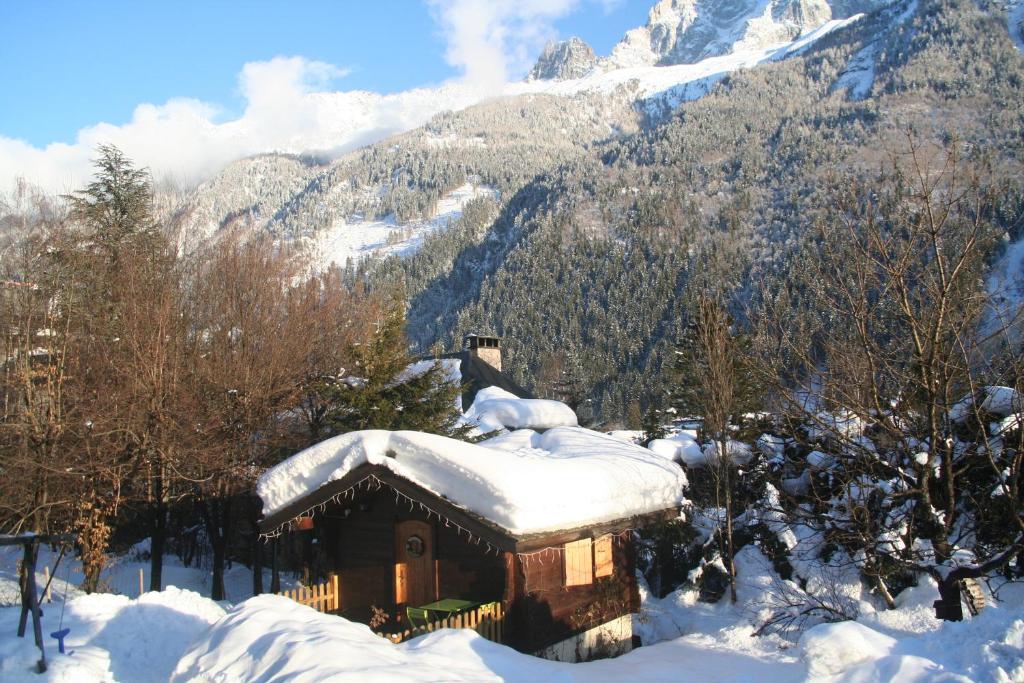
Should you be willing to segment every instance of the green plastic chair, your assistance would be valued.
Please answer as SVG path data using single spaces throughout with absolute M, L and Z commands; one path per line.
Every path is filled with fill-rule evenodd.
M 414 628 L 426 628 L 429 623 L 429 610 L 418 607 L 409 606 L 406 609 L 407 618 L 410 624 Z

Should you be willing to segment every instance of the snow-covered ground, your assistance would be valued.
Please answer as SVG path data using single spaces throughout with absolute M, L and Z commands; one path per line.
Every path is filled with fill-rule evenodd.
M 38 656 L 31 639 L 16 638 L 17 607 L 0 608 L 0 680 L 13 683 L 24 681 L 299 681 L 555 681 L 596 683 L 627 680 L 638 681 L 889 682 L 950 681 L 1006 682 L 1024 680 L 1024 586 L 1003 587 L 999 601 L 972 620 L 946 624 L 933 619 L 931 604 L 937 593 L 930 581 L 901 593 L 896 611 L 876 610 L 864 602 L 859 620 L 814 626 L 794 642 L 777 636 L 754 637 L 751 618 L 757 611 L 769 572 L 756 570 L 759 561 L 768 562 L 752 548 L 738 561 L 742 571 L 737 605 L 699 603 L 693 590 L 680 590 L 659 601 L 646 595 L 635 625 L 646 645 L 620 658 L 580 664 L 555 663 L 530 657 L 485 640 L 470 630 L 442 630 L 396 646 L 374 634 L 366 626 L 318 612 L 277 596 L 260 596 L 235 605 L 217 604 L 192 592 L 172 588 L 135 599 L 113 595 L 79 596 L 67 603 L 62 623 L 71 629 L 68 639 L 69 654 L 59 655 L 53 641 L 47 637 L 50 670 L 42 677 L 31 672 Z M 45 609 L 44 634 L 55 629 L 60 618 L 59 600 Z
M 139 592 L 139 571 L 143 571 L 144 585 L 148 590 L 150 565 L 144 554 L 148 551 L 148 542 L 142 542 L 123 555 L 111 556 L 101 575 L 101 594 L 87 595 L 78 588 L 84 578 L 79 561 L 68 554 L 57 563 L 59 553 L 41 545 L 37 565 L 37 583 L 41 592 L 45 585 L 44 568 L 57 568 L 50 589 L 51 600 L 42 602 L 44 635 L 48 659 L 57 658 L 46 678 L 30 672 L 38 658 L 30 619 L 25 639 L 15 637 L 20 610 L 17 574 L 22 555 L 21 546 L 0 547 L 0 682 L 13 681 L 166 681 L 195 634 L 224 615 L 224 607 L 253 596 L 251 569 L 237 563 L 225 570 L 226 601 L 221 605 L 201 596 L 210 594 L 210 570 L 193 566 L 187 567 L 174 555 L 165 555 L 163 571 L 164 592 Z M 62 626 L 72 629 L 65 643 L 72 656 L 57 655 L 57 642 L 48 635 Z M 298 585 L 293 576 L 281 575 L 282 586 L 287 589 Z M 269 586 L 270 570 L 264 572 L 264 586 Z
M 148 589 L 150 577 L 147 540 L 133 547 L 131 551 L 121 555 L 112 555 L 101 573 L 101 589 L 111 593 L 133 597 L 139 596 L 139 572 L 143 573 L 144 586 Z M 41 591 L 44 584 L 44 568 L 58 566 L 51 585 L 51 595 L 55 601 L 61 599 L 66 589 L 69 600 L 85 594 L 77 589 L 84 577 L 79 560 L 66 555 L 57 566 L 58 553 L 42 545 L 37 563 L 37 579 Z M 211 575 L 208 569 L 194 566 L 186 567 L 175 555 L 165 555 L 162 573 L 162 584 L 209 595 L 211 587 Z M 18 600 L 17 571 L 22 555 L 21 546 L 0 547 L 0 607 L 16 604 Z M 226 599 L 231 602 L 240 601 L 252 596 L 252 572 L 247 566 L 234 564 L 225 569 L 224 579 Z M 298 584 L 291 576 L 281 575 L 283 588 L 291 588 Z M 264 570 L 264 586 L 270 586 L 270 570 Z
M 350 258 L 355 264 L 366 258 L 373 257 L 381 258 L 390 255 L 408 255 L 420 247 L 425 237 L 432 232 L 446 227 L 459 218 L 465 206 L 470 200 L 481 197 L 497 198 L 497 190 L 481 184 L 466 183 L 440 199 L 435 210 L 429 219 L 397 224 L 393 216 L 380 220 L 362 220 L 358 219 L 342 220 L 318 235 L 316 243 L 312 248 L 312 255 L 321 270 L 335 264 L 344 267 Z

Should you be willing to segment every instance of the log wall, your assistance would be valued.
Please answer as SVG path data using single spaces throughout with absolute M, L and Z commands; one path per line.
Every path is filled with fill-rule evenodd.
M 534 652 L 596 626 L 639 609 L 639 594 L 636 582 L 634 550 L 631 538 L 615 538 L 612 545 L 613 570 L 611 576 L 596 579 L 589 585 L 565 587 L 565 554 L 556 550 L 514 557 L 516 600 L 512 603 L 509 614 L 510 645 L 524 652 Z
M 378 491 L 361 493 L 355 500 L 329 504 L 326 509 L 315 516 L 317 537 L 323 547 L 326 569 L 339 575 L 341 588 L 341 615 L 368 624 L 374 606 L 388 610 L 395 627 L 404 625 L 404 604 L 395 603 L 395 526 L 399 521 L 412 520 L 428 521 L 432 525 L 434 536 L 435 582 L 433 599 L 458 598 L 487 602 L 500 601 L 505 597 L 505 559 L 482 542 L 477 544 L 433 514 L 429 516 L 415 504 L 411 511 L 408 501 L 396 503 L 394 492 L 385 488 Z

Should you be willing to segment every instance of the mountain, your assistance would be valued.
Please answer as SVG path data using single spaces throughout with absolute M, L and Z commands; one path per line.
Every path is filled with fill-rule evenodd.
M 438 103 L 446 97 L 454 108 L 466 107 L 453 119 L 447 114 L 436 115 L 426 126 L 342 156 L 330 164 L 294 155 L 262 155 L 234 162 L 167 211 L 175 220 L 182 245 L 190 250 L 230 227 L 251 232 L 268 231 L 310 253 L 320 267 L 394 253 L 408 254 L 422 243 L 422 237 L 458 215 L 469 198 L 514 190 L 515 183 L 469 184 L 467 174 L 456 172 L 439 185 L 425 186 L 412 169 L 402 168 L 404 187 L 383 167 L 348 176 L 348 168 L 364 166 L 371 159 L 394 158 L 393 149 L 427 146 L 429 156 L 447 155 L 450 159 L 432 159 L 430 163 L 451 166 L 461 163 L 481 169 L 496 160 L 505 167 L 505 157 L 516 150 L 520 155 L 512 164 L 538 172 L 578 152 L 579 144 L 608 139 L 633 129 L 643 116 L 662 115 L 681 102 L 701 98 L 731 71 L 794 56 L 848 22 L 832 20 L 792 42 L 688 64 L 631 68 L 600 67 L 591 47 L 577 38 L 547 46 L 525 82 L 508 85 L 502 97 L 477 105 L 451 87 L 437 91 L 438 102 L 424 89 L 419 96 L 428 105 L 423 111 L 442 108 Z M 523 162 L 542 151 L 547 155 L 537 164 Z M 452 120 L 471 130 L 446 131 Z M 495 172 L 508 175 L 508 168 Z
M 787 42 L 834 19 L 843 19 L 884 6 L 889 0 L 768 0 L 764 3 L 747 0 L 661 0 L 650 10 L 647 25 L 629 31 L 602 63 L 604 69 L 659 65 L 692 64 L 703 59 L 749 50 L 761 49 Z
M 593 49 L 579 37 L 573 37 L 566 41 L 548 43 L 528 76 L 528 80 L 563 80 L 581 78 L 591 71 L 598 61 Z
M 403 283 L 410 298 L 407 333 L 419 349 L 456 346 L 468 331 L 504 336 L 508 371 L 539 395 L 568 389 L 582 397 L 581 413 L 623 419 L 641 398 L 655 400 L 667 387 L 674 342 L 686 322 L 682 304 L 695 282 L 709 276 L 728 283 L 737 312 L 758 306 L 758 291 L 792 291 L 791 281 L 818 223 L 827 215 L 829 177 L 852 175 L 869 181 L 892 152 L 905 148 L 909 129 L 931 139 L 958 139 L 965 148 L 986 149 L 999 176 L 1020 178 L 1024 147 L 1024 61 L 1006 29 L 1016 24 L 1016 9 L 966 0 L 902 0 L 860 16 L 840 17 L 863 6 L 828 4 L 828 20 L 813 29 L 797 27 L 799 17 L 826 18 L 821 5 L 751 1 L 735 12 L 738 34 L 713 48 L 732 51 L 689 63 L 610 68 L 607 61 L 572 79 L 570 65 L 586 50 L 549 50 L 543 77 L 518 84 L 501 98 L 434 116 L 426 125 L 357 150 L 328 163 L 274 155 L 238 161 L 181 203 L 175 214 L 197 242 L 217 237 L 226 226 L 268 233 L 313 255 L 315 268 L 341 267 L 346 277 L 374 288 Z M 702 3 L 658 3 L 644 32 L 653 37 L 655 24 L 676 27 L 655 62 L 705 54 L 712 44 L 687 38 L 701 21 Z M 752 12 L 801 35 L 788 43 L 735 52 L 754 38 Z M 1007 245 L 1021 240 L 1021 224 L 1007 218 Z M 686 27 L 667 15 L 689 7 L 697 13 Z M 725 20 L 721 8 L 702 21 Z M 1017 217 L 1011 201 L 1004 215 Z

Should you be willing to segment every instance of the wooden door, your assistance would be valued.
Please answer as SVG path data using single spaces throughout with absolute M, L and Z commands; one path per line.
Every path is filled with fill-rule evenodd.
M 433 528 L 431 524 L 415 520 L 397 522 L 395 529 L 396 548 L 395 553 L 395 604 L 418 606 L 432 602 L 437 599 L 435 592 L 435 577 Z

